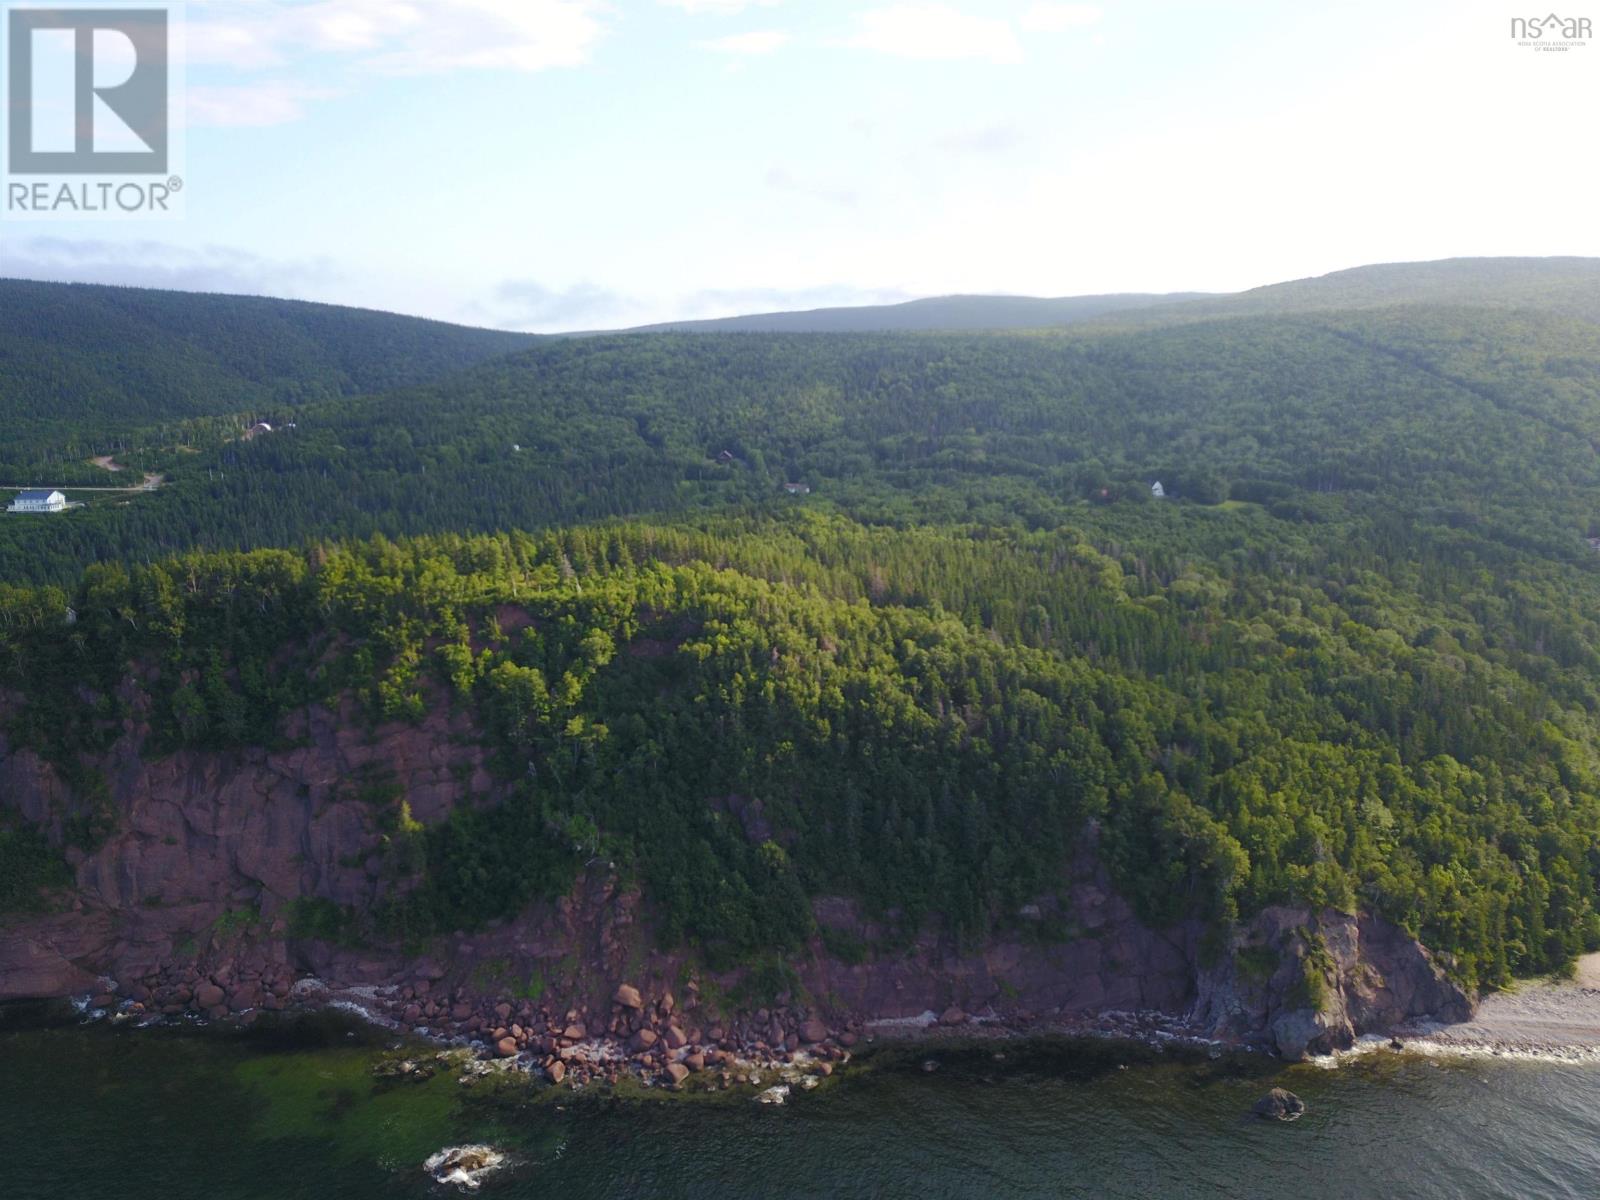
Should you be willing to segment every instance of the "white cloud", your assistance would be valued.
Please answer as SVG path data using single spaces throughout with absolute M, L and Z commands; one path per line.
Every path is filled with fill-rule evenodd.
M 855 34 L 844 42 L 846 46 L 910 59 L 931 60 L 979 59 L 1002 65 L 1022 61 L 1022 49 L 1010 24 L 1004 20 L 971 15 L 944 3 L 900 4 L 858 14 Z
M 187 38 L 188 62 L 253 70 L 281 66 L 312 53 L 352 57 L 357 65 L 373 71 L 398 74 L 442 73 L 459 69 L 534 71 L 583 63 L 604 32 L 602 0 L 324 0 L 296 3 L 284 0 L 215 0 L 191 4 Z
M 335 90 L 289 81 L 263 81 L 259 83 L 234 86 L 193 86 L 186 90 L 186 119 L 189 126 L 234 127 L 265 127 L 289 123 L 304 117 L 308 102 L 330 98 L 338 94 Z
M 624 320 L 639 306 L 637 299 L 587 281 L 565 288 L 553 288 L 534 280 L 505 280 L 494 290 L 494 304 L 476 306 L 475 319 L 489 318 L 493 324 L 506 328 L 534 330 L 567 330 L 604 327 L 620 318 Z
M 658 0 L 661 4 L 679 9 L 693 15 L 735 15 L 751 7 L 770 7 L 778 4 L 780 0 Z
M 828 183 L 806 178 L 798 177 L 784 167 L 774 165 L 766 172 L 765 181 L 768 186 L 776 190 L 846 208 L 853 208 L 861 201 L 860 193 L 851 188 L 835 186 Z
M 104 239 L 35 237 L 7 247 L 4 273 L 11 277 L 54 281 L 179 289 L 187 291 L 269 295 L 297 298 L 319 290 L 345 291 L 349 283 L 343 272 L 324 258 L 273 261 L 245 250 L 215 245 L 190 246 L 157 240 L 116 241 Z
M 775 52 L 791 40 L 787 32 L 775 30 L 754 31 L 722 37 L 699 43 L 702 48 L 721 53 L 748 56 L 766 55 Z
M 1022 130 L 1015 124 L 1007 122 L 989 125 L 971 127 L 945 132 L 934 141 L 938 149 L 977 154 L 997 154 L 1018 148 L 1025 140 Z
M 1089 4 L 1040 2 L 1032 5 L 1022 16 L 1019 23 L 1023 29 L 1032 32 L 1058 33 L 1095 24 L 1102 18 L 1103 12 L 1098 6 Z

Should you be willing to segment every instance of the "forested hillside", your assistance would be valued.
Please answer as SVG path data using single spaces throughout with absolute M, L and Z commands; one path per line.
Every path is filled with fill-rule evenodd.
M 0 681 L 26 698 L 10 733 L 67 768 L 123 730 L 128 664 L 145 665 L 157 742 L 169 748 L 275 744 L 289 708 L 356 689 L 366 721 L 418 720 L 440 704 L 469 706 L 516 798 L 424 829 L 380 779 L 352 781 L 389 812 L 389 870 L 418 885 L 383 911 L 324 915 L 342 935 L 421 937 L 511 915 L 534 896 L 557 896 L 596 854 L 642 880 L 667 932 L 722 961 L 793 947 L 814 930 L 808 895 L 852 894 L 907 938 L 931 921 L 973 940 L 1016 923 L 1019 908 L 1053 889 L 1066 863 L 1095 839 L 1117 882 L 1152 923 L 1197 918 L 1215 927 L 1272 903 L 1378 910 L 1449 953 L 1462 980 L 1482 984 L 1556 966 L 1596 940 L 1600 765 L 1595 756 L 1593 627 L 1525 599 L 1507 601 L 1437 562 L 1416 563 L 1410 591 L 1351 563 L 1287 553 L 1275 570 L 1160 564 L 1130 550 L 1108 556 L 1074 533 L 961 528 L 893 532 L 801 512 L 780 520 L 695 529 L 627 524 L 543 536 L 379 542 L 313 552 L 186 557 L 156 568 L 95 567 L 70 593 L 0 588 Z M 93 815 L 74 828 L 86 847 L 104 832 Z
M 1332 522 L 1339 537 L 1406 515 L 1409 536 L 1470 537 L 1482 553 L 1526 553 L 1590 569 L 1585 537 L 1597 533 L 1600 326 L 1538 311 L 1410 306 L 1401 309 L 1229 319 L 1092 335 L 648 335 L 550 340 L 427 387 L 301 406 L 295 429 L 177 457 L 164 490 L 128 503 L 102 502 L 53 522 L 0 521 L 0 573 L 68 580 L 87 562 L 124 553 L 147 559 L 191 548 L 291 545 L 313 537 L 523 528 L 612 517 L 805 503 L 836 508 L 862 520 L 907 523 L 973 521 L 1038 528 L 1137 524 L 1156 480 L 1178 501 L 1180 525 L 1225 502 L 1261 505 L 1293 539 Z M 812 488 L 803 502 L 782 494 L 785 481 Z
M 198 449 L 159 491 L 53 516 L 0 521 L 0 683 L 27 698 L 12 734 L 66 767 L 120 729 L 129 664 L 145 669 L 163 746 L 271 744 L 289 706 L 354 691 L 369 721 L 414 720 L 443 704 L 471 712 L 516 800 L 420 829 L 396 806 L 393 868 L 416 886 L 383 912 L 323 914 L 378 936 L 470 927 L 562 887 L 597 853 L 640 878 L 669 935 L 731 959 L 793 945 L 813 931 L 808 896 L 849 893 L 906 936 L 930 923 L 975 940 L 1004 925 L 1091 845 L 1151 922 L 1192 915 L 1216 927 L 1275 902 L 1381 912 L 1448 953 L 1461 980 L 1482 985 L 1557 966 L 1600 941 L 1600 681 L 1600 406 L 1600 338 L 1586 266 L 1555 262 L 1540 294 L 1523 263 L 1506 265 L 1507 290 L 1385 304 L 1026 334 L 659 334 L 547 340 L 437 381 L 363 397 L 304 397 L 292 430 Z M 1456 268 L 1435 263 L 1411 282 L 1424 293 Z
M 476 329 L 358 309 L 271 299 L 0 279 L 0 454 L 0 483 L 105 483 L 83 460 L 94 454 L 165 450 L 184 432 L 202 439 L 215 426 L 237 432 L 239 416 L 287 418 L 295 405 L 427 382 L 532 343 L 527 335 Z
M 1222 315 L 1245 316 L 1395 307 L 1400 305 L 1459 306 L 1536 310 L 1600 322 L 1600 260 L 1578 257 L 1541 258 L 1457 258 L 1430 262 L 1379 264 L 1353 268 L 1316 277 L 1268 285 L 1229 295 L 1199 296 L 1181 305 L 1164 306 L 1150 313 L 1129 312 L 1128 320 L 1199 320 Z

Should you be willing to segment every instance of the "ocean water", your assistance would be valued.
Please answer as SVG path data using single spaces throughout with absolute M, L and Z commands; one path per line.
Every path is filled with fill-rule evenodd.
M 463 1194 L 431 1180 L 420 1165 L 434 1150 L 466 1142 L 493 1144 L 514 1159 L 475 1194 L 484 1197 L 1002 1197 L 1600 1197 L 1600 1065 L 1376 1053 L 1328 1069 L 1251 1059 L 1194 1060 L 1100 1044 L 1036 1043 L 893 1051 L 777 1109 L 740 1099 L 589 1099 L 522 1088 L 465 1088 L 445 1074 L 422 1083 L 383 1083 L 371 1077 L 381 1035 L 339 1019 L 305 1021 L 248 1035 L 70 1025 L 43 1028 L 12 1015 L 0 1020 L 0 1195 L 10 1200 L 181 1200 L 404 1198 Z M 1252 1102 L 1272 1085 L 1291 1087 L 1310 1105 L 1306 1117 L 1287 1125 L 1249 1118 Z

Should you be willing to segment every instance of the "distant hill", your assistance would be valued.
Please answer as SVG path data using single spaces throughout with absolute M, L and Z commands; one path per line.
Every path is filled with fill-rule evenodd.
M 827 308 L 647 325 L 622 332 L 881 332 L 914 331 L 958 332 L 1042 329 L 1069 325 L 1138 326 L 1230 316 L 1259 316 L 1383 307 L 1406 304 L 1533 309 L 1600 322 L 1600 259 L 1575 257 L 1539 258 L 1458 258 L 1430 262 L 1378 264 L 1226 294 L 1189 292 L 1163 294 L 1133 293 L 1045 298 L 1018 296 L 956 295 L 915 300 L 898 304 Z
M 1135 324 L 1143 319 L 1191 321 L 1221 316 L 1263 316 L 1414 305 L 1531 309 L 1600 323 L 1600 259 L 1581 257 L 1546 257 L 1542 258 L 1457 258 L 1428 262 L 1368 265 L 1308 278 L 1263 286 L 1235 294 L 1206 296 L 1184 304 L 1154 307 L 1129 314 Z
M 160 420 L 231 413 L 254 407 L 302 403 L 429 382 L 533 343 L 532 335 L 461 327 L 418 318 L 323 304 L 266 298 L 0 279 L 0 422 L 79 419 Z
M 1202 298 L 1206 293 L 1121 294 L 1045 298 L 995 295 L 958 295 L 920 299 L 898 304 L 824 308 L 803 311 L 766 313 L 702 320 L 671 322 L 639 327 L 625 332 L 822 332 L 826 333 L 922 331 L 952 332 L 1033 329 L 1070 324 L 1113 314 Z

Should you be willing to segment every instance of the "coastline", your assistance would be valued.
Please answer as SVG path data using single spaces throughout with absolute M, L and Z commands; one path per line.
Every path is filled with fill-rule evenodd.
M 1455 1024 L 1417 1022 L 1410 1030 L 1398 1032 L 1409 1047 L 1427 1053 L 1538 1059 L 1542 1061 L 1600 1063 L 1600 952 L 1580 957 L 1570 978 L 1529 980 L 1483 997 L 1471 1020 Z
M 464 1081 L 492 1076 L 524 1075 L 572 1092 L 598 1086 L 605 1095 L 619 1086 L 663 1093 L 749 1092 L 764 1103 L 782 1103 L 791 1090 L 810 1090 L 877 1051 L 927 1049 L 926 1071 L 938 1069 L 938 1051 L 981 1043 L 1025 1043 L 1055 1039 L 1122 1045 L 1144 1052 L 1215 1059 L 1238 1056 L 1267 1060 L 1278 1058 L 1264 1045 L 1218 1038 L 1172 1014 L 1149 1011 L 1109 1011 L 1101 1013 L 934 1014 L 856 1021 L 817 1044 L 790 1049 L 727 1039 L 717 1045 L 691 1044 L 663 1057 L 641 1055 L 630 1041 L 607 1034 L 575 1040 L 551 1053 L 526 1050 L 505 1056 L 482 1037 L 444 1023 L 413 1028 L 393 1015 L 395 997 L 388 988 L 330 986 L 313 978 L 301 979 L 277 1016 L 339 1011 L 426 1049 L 404 1057 L 419 1062 L 431 1051 L 466 1055 L 458 1065 Z M 1405 1054 L 1444 1059 L 1488 1059 L 1576 1065 L 1600 1065 L 1600 955 L 1584 956 L 1571 978 L 1530 980 L 1483 998 L 1472 1020 L 1452 1024 L 1423 1020 L 1383 1033 L 1363 1034 L 1350 1049 L 1310 1057 L 1305 1065 L 1331 1069 L 1379 1054 Z M 179 1017 L 148 1011 L 126 1001 L 99 1011 L 87 995 L 71 1000 L 81 1019 L 148 1024 L 193 1023 L 225 1027 L 251 1025 L 265 1009 L 213 1018 L 192 1012 Z M 666 1069 L 687 1059 L 697 1067 L 687 1072 Z
M 1110 1010 L 1099 1012 L 987 1011 L 977 1013 L 927 1011 L 911 1017 L 858 1018 L 830 1034 L 823 1044 L 788 1051 L 756 1041 L 728 1051 L 728 1065 L 740 1070 L 791 1071 L 831 1059 L 840 1070 L 857 1054 L 898 1045 L 939 1045 L 991 1041 L 1019 1042 L 1054 1038 L 1121 1043 L 1159 1053 L 1169 1050 L 1215 1058 L 1238 1055 L 1279 1058 L 1260 1040 L 1222 1037 L 1180 1015 L 1152 1010 Z M 1570 978 L 1524 979 L 1511 988 L 1483 996 L 1470 1020 L 1449 1023 L 1425 1018 L 1406 1022 L 1386 1032 L 1363 1034 L 1350 1049 L 1307 1059 L 1324 1067 L 1372 1053 L 1406 1052 L 1433 1057 L 1473 1057 L 1600 1065 L 1600 956 L 1599 952 L 1580 957 Z M 631 1061 L 628 1043 L 605 1036 L 574 1048 L 582 1058 L 630 1065 L 636 1075 L 650 1083 L 670 1082 L 661 1072 Z M 442 1045 L 467 1046 L 494 1062 L 494 1048 L 471 1037 L 434 1030 L 427 1038 Z M 340 1007 L 360 1009 L 376 1024 L 396 1028 L 381 1004 L 360 1005 L 347 992 L 337 999 Z M 519 1055 L 518 1067 L 536 1073 L 539 1063 Z
M 248 1026 L 266 1014 L 340 1010 L 376 1027 L 440 1050 L 465 1051 L 481 1063 L 472 1073 L 519 1072 L 571 1088 L 626 1083 L 677 1090 L 716 1091 L 774 1077 L 811 1087 L 873 1049 L 927 1045 L 931 1055 L 940 1045 L 1043 1039 L 1099 1041 L 1207 1057 L 1279 1057 L 1260 1039 L 1225 1037 L 1180 1015 L 1153 1010 L 959 1010 L 877 1018 L 864 1014 L 826 1023 L 799 1005 L 719 1019 L 700 1009 L 694 990 L 678 1006 L 670 992 L 650 997 L 625 984 L 604 1008 L 507 1002 L 444 989 L 430 1002 L 426 981 L 403 986 L 343 985 L 307 976 L 288 982 L 268 974 L 278 986 L 263 990 L 248 1007 L 160 1005 L 148 991 L 102 980 L 102 994 L 77 997 L 72 1004 L 84 1016 L 138 1024 L 191 1022 Z M 1307 1060 L 1328 1068 L 1369 1054 L 1403 1052 L 1438 1057 L 1474 1057 L 1600 1064 L 1600 952 L 1580 958 L 1570 978 L 1530 980 L 1484 997 L 1468 1020 L 1450 1024 L 1424 1017 L 1362 1035 L 1348 1048 Z

